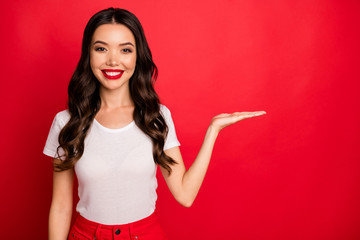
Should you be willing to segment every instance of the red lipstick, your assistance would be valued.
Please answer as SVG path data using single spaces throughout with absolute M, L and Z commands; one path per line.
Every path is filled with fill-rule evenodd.
M 108 79 L 114 80 L 115 79 L 119 79 L 122 75 L 124 71 L 125 70 L 117 69 L 103 69 L 101 70 L 104 76 Z

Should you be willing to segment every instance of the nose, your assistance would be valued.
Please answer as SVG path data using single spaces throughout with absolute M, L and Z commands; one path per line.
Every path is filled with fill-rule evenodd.
M 120 64 L 120 59 L 121 61 L 120 57 L 121 57 L 119 53 L 116 52 L 118 51 L 110 51 L 108 52 L 107 61 L 107 65 L 112 66 L 116 66 Z

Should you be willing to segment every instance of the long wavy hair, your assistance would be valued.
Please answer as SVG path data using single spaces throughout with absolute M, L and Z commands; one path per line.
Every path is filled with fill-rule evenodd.
M 155 162 L 171 173 L 171 169 L 169 165 L 176 163 L 175 161 L 164 153 L 163 149 L 168 130 L 164 117 L 160 113 L 159 98 L 154 89 L 153 85 L 157 77 L 157 68 L 152 59 L 152 55 L 145 37 L 143 29 L 139 21 L 134 14 L 126 10 L 117 8 L 108 8 L 97 13 L 91 17 L 85 28 L 83 36 L 81 55 L 80 59 L 68 86 L 68 107 L 71 118 L 61 131 L 59 135 L 59 146 L 57 150 L 57 156 L 64 161 L 54 162 L 54 171 L 61 171 L 73 168 L 76 161 L 80 159 L 84 151 L 84 141 L 90 127 L 101 105 L 101 100 L 99 94 L 99 83 L 92 71 L 90 65 L 90 47 L 93 35 L 95 31 L 100 25 L 107 24 L 121 24 L 126 26 L 133 33 L 136 43 L 136 51 L 137 53 L 135 70 L 129 81 L 129 88 L 132 99 L 135 105 L 133 116 L 135 124 L 147 135 L 151 138 L 153 145 L 153 157 Z M 65 153 L 60 155 L 60 149 Z

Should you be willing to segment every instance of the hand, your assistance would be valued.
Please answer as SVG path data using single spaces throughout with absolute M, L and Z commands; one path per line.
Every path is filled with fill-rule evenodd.
M 264 111 L 256 111 L 254 112 L 236 112 L 229 114 L 226 113 L 220 114 L 212 118 L 211 122 L 210 127 L 214 127 L 217 131 L 218 132 L 224 128 L 233 124 L 236 123 L 241 120 L 258 116 L 266 114 L 266 112 Z

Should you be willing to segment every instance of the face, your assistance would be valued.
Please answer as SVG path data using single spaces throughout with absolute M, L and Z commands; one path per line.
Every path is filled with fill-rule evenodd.
M 136 64 L 136 47 L 135 39 L 131 31 L 126 26 L 119 24 L 103 24 L 96 29 L 93 35 L 90 48 L 90 64 L 93 73 L 100 83 L 102 88 L 109 90 L 115 90 L 124 87 L 128 89 L 129 80 L 134 72 Z

